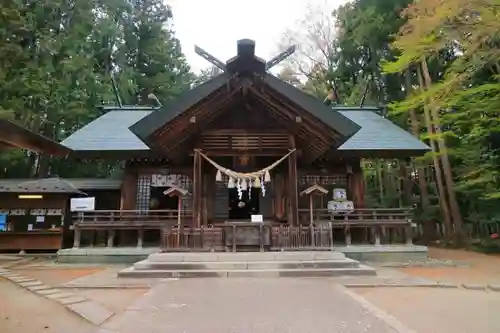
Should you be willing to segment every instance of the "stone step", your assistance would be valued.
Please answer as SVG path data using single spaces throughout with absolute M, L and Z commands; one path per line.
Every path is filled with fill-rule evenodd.
M 132 267 L 124 269 L 118 273 L 118 277 L 125 278 L 199 278 L 216 277 L 220 278 L 247 277 L 256 277 L 260 278 L 269 277 L 328 277 L 351 276 L 376 276 L 376 270 L 363 264 L 358 267 L 354 268 L 318 268 L 296 269 L 254 269 L 232 270 L 137 270 Z
M 227 262 L 223 261 L 209 262 L 155 262 L 150 260 L 146 260 L 135 263 L 133 266 L 135 270 L 192 270 L 251 270 L 274 269 L 328 268 L 355 268 L 359 267 L 359 262 L 354 260 L 345 258 L 340 260 L 326 260 L 304 261 L 259 261 Z
M 178 252 L 174 253 L 156 253 L 149 255 L 148 260 L 152 262 L 255 262 L 259 261 L 263 262 L 278 261 L 292 262 L 303 261 L 332 260 L 341 260 L 346 259 L 345 255 L 341 252 L 331 251 L 298 251 L 296 252 L 212 252 L 182 253 Z

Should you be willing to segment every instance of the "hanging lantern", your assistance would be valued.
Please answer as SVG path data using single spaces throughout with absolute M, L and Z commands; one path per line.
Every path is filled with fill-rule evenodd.
M 222 173 L 219 169 L 216 174 L 216 181 L 220 181 L 218 182 L 222 181 Z
M 256 188 L 260 188 L 261 186 L 261 182 L 259 177 L 256 177 L 253 183 L 253 187 Z
M 266 182 L 266 183 L 271 181 L 271 177 L 269 172 L 270 171 L 266 170 L 264 178 L 264 182 Z
M 230 189 L 235 188 L 235 183 L 233 178 L 231 177 L 229 177 L 228 184 L 227 183 L 227 188 L 229 188 Z

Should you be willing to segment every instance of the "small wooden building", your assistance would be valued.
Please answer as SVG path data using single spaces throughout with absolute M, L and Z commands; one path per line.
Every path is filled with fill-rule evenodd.
M 28 250 L 32 249 L 43 250 L 61 248 L 61 219 L 64 214 L 66 193 L 69 190 L 67 184 L 61 184 L 56 181 L 31 182 L 31 180 L 0 180 L 0 250 Z M 35 133 L 9 120 L 0 119 L 0 152 L 10 149 L 24 149 L 36 152 L 60 156 L 67 156 L 71 152 L 69 148 L 41 135 Z M 56 190 L 53 186 L 58 187 L 62 187 Z
M 309 201 L 307 197 L 300 197 L 299 193 L 316 183 L 330 191 L 334 188 L 344 188 L 357 209 L 367 208 L 364 202 L 364 181 L 360 161 L 365 157 L 403 158 L 422 155 L 430 149 L 425 144 L 380 115 L 375 107 L 330 107 L 313 97 L 267 72 L 266 62 L 255 56 L 255 42 L 247 40 L 238 41 L 237 55 L 226 63 L 223 73 L 184 93 L 173 103 L 157 108 L 129 106 L 107 108 L 106 113 L 65 139 L 62 144 L 73 150 L 75 156 L 90 158 L 113 158 L 123 160 L 126 166 L 122 184 L 120 211 L 115 212 L 114 223 L 109 222 L 106 227 L 119 226 L 116 215 L 131 217 L 153 215 L 157 220 L 160 211 L 177 211 L 177 198 L 162 196 L 163 192 L 171 186 L 180 186 L 193 194 L 183 200 L 183 226 L 195 228 L 220 225 L 228 221 L 250 221 L 250 215 L 263 215 L 264 221 L 270 224 L 296 226 L 309 223 Z M 260 174 L 245 180 L 245 189 L 235 185 L 230 172 L 245 175 L 258 170 Z M 279 165 L 272 165 L 285 156 Z M 256 177 L 263 186 L 256 186 Z M 178 217 L 171 217 L 172 225 Z
M 71 241 L 66 243 L 72 245 L 71 216 L 69 210 L 70 198 L 80 196 L 95 196 L 98 209 L 116 210 L 119 206 L 119 194 L 120 182 L 104 179 L 73 179 L 48 178 L 44 179 L 0 179 L 0 251 L 55 251 L 63 247 L 65 242 L 64 237 L 70 237 Z

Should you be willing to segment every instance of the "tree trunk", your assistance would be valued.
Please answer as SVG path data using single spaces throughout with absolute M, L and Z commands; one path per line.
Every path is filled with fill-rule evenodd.
M 441 167 L 439 161 L 437 154 L 438 154 L 438 150 L 435 142 L 432 136 L 429 141 L 433 154 L 432 156 L 435 174 L 439 197 L 439 201 L 442 212 L 447 234 L 451 231 L 452 225 L 450 211 L 442 177 Z M 424 117 L 427 129 L 429 135 L 433 136 L 435 133 L 430 112 L 428 106 L 424 106 Z M 425 91 L 425 87 L 420 66 L 417 69 L 417 75 L 419 84 L 422 91 Z
M 410 176 L 408 172 L 409 161 L 405 160 L 398 160 L 399 167 L 400 179 L 401 179 L 400 183 L 401 193 L 400 198 L 401 196 L 401 207 L 410 207 L 412 204 L 412 182 Z
M 433 121 L 437 137 L 438 146 L 441 153 L 441 161 L 443 168 L 444 177 L 449 199 L 452 217 L 456 234 L 460 239 L 463 235 L 463 227 L 462 218 L 458 204 L 454 187 L 454 183 L 446 145 L 444 140 L 441 135 L 442 133 L 440 126 L 439 109 L 434 100 L 431 99 L 431 118 Z M 423 76 L 425 85 L 429 90 L 432 83 L 428 68 L 426 59 L 424 57 L 421 62 Z
M 420 163 L 416 163 L 416 169 L 420 191 L 420 199 L 422 211 L 428 210 L 429 205 L 429 200 L 428 189 L 426 180 L 425 175 L 425 170 L 424 166 Z M 412 133 L 415 137 L 420 138 L 420 131 L 421 127 L 416 113 L 414 109 L 409 109 L 409 115 L 411 123 L 411 127 Z M 412 92 L 412 88 L 409 68 L 406 72 L 406 90 L 408 96 Z
M 379 188 L 380 202 L 381 206 L 385 206 L 385 191 L 383 177 L 383 168 L 384 164 L 379 162 L 381 161 L 378 158 L 375 162 L 376 169 L 377 175 L 377 180 Z
M 422 213 L 428 213 L 430 204 L 429 197 L 428 186 L 426 176 L 426 167 L 420 162 L 415 162 L 415 169 L 419 188 L 419 192 L 421 208 Z M 423 236 L 424 242 L 428 242 L 436 238 L 436 233 L 435 222 L 427 218 L 422 222 L 423 226 Z M 413 108 L 409 110 L 409 116 L 412 134 L 419 139 L 420 135 L 421 125 L 416 112 Z M 405 73 L 405 84 L 407 96 L 409 96 L 413 91 L 411 80 L 411 69 L 407 69 Z

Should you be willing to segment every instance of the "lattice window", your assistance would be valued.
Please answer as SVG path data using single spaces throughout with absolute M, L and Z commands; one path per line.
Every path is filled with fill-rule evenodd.
M 333 175 L 304 175 L 298 177 L 298 183 L 301 188 L 306 188 L 313 185 L 317 184 L 323 186 L 347 186 L 347 175 L 343 174 L 337 174 Z
M 136 210 L 144 212 L 147 212 L 149 209 L 151 190 L 150 192 L 152 178 L 150 174 L 143 174 L 138 176 L 137 184 L 136 199 Z
M 136 206 L 136 210 L 143 212 L 147 212 L 149 210 L 151 197 L 151 187 L 155 185 L 158 186 L 169 186 L 173 184 L 187 190 L 192 194 L 192 181 L 189 176 L 177 174 L 164 175 L 164 174 L 143 174 L 138 177 L 137 183 Z M 191 196 L 183 200 L 185 209 L 191 209 Z

